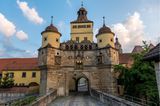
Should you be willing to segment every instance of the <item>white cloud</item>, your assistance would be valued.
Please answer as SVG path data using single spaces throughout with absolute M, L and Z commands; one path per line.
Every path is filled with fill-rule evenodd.
M 8 38 L 3 38 L 5 39 L 0 39 L 0 43 L 2 47 L 1 49 L 0 47 L 0 57 L 6 57 L 4 58 L 9 57 L 37 57 L 36 51 L 32 51 L 19 48 L 16 47 L 12 41 L 12 39 Z
M 23 31 L 21 30 L 16 32 L 16 36 L 18 39 L 23 41 L 28 39 L 28 35 Z
M 0 33 L 4 34 L 6 37 L 10 37 L 13 36 L 16 31 L 16 26 L 10 21 L 1 13 L 0 14 Z
M 144 26 L 143 22 L 140 18 L 140 14 L 138 12 L 134 12 L 134 14 L 128 17 L 124 22 L 115 24 L 114 26 L 113 24 L 113 28 L 112 28 L 115 33 L 118 37 L 120 41 L 121 45 L 122 43 L 122 48 L 123 48 L 125 52 L 131 52 L 131 51 L 135 45 L 140 45 L 142 44 L 142 40 L 146 40 L 144 38 Z
M 67 3 L 69 7 L 73 7 L 72 6 L 71 0 L 66 0 L 66 4 Z
M 17 1 L 17 3 L 19 7 L 23 13 L 26 18 L 27 16 L 27 19 L 36 24 L 42 24 L 44 20 L 43 20 L 42 16 L 41 18 L 35 8 L 31 8 L 29 7 L 27 2 L 22 2 L 18 0 Z
M 58 29 L 60 29 L 60 32 L 65 31 L 67 26 L 64 22 L 65 21 L 60 21 L 58 24 Z

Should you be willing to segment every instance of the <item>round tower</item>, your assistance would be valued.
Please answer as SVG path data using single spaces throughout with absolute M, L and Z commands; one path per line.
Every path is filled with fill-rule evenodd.
M 114 35 L 115 35 L 111 30 L 110 28 L 105 25 L 105 17 L 103 17 L 103 27 L 100 28 L 98 34 L 96 36 L 97 40 L 98 48 L 103 48 L 107 46 L 108 45 L 112 46 L 110 47 L 115 47 L 114 40 Z
M 119 53 L 123 53 L 123 51 L 120 43 L 117 37 L 116 38 L 115 47 L 118 51 Z
M 48 46 L 46 45 L 51 45 L 52 47 L 59 48 L 60 46 L 60 40 L 61 34 L 58 30 L 53 24 L 53 15 L 51 18 L 51 24 L 47 27 L 45 29 L 41 34 L 42 36 L 42 48 Z

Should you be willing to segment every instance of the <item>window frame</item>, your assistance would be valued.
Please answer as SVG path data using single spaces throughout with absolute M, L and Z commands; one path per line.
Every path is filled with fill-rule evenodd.
M 36 78 L 36 72 L 32 72 L 32 78 Z
M 22 72 L 22 76 L 20 77 L 25 78 L 27 77 L 27 73 L 26 72 Z

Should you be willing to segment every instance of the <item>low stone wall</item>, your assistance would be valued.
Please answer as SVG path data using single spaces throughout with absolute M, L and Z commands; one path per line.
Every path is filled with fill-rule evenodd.
M 24 87 L 19 87 L 5 88 L 0 88 L 0 93 L 22 93 L 26 94 L 33 93 L 38 93 L 39 89 L 39 86 L 22 86 Z
M 40 97 L 34 102 L 29 106 L 46 106 L 51 103 L 55 98 L 56 100 L 57 95 L 57 91 L 55 90 L 53 91 L 51 91 L 45 95 Z
M 22 87 L 18 87 L 6 88 L 0 88 L 0 106 L 9 102 L 13 102 L 11 101 L 15 100 L 25 97 L 27 95 L 38 94 L 39 92 L 38 93 L 39 89 L 39 86 L 29 86 L 31 87 L 27 86 L 22 86 L 24 87 L 20 86 Z
M 99 91 L 92 89 L 90 89 L 90 95 L 95 98 L 106 104 L 108 105 L 106 106 L 142 106 L 140 105 L 126 100 L 112 95 L 105 93 L 103 93 Z

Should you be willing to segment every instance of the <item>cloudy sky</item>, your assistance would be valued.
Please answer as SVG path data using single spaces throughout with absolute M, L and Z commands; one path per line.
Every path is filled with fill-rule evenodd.
M 0 3 L 0 57 L 33 57 L 37 56 L 37 50 L 41 45 L 41 33 L 50 23 L 50 17 L 52 16 L 54 17 L 53 22 L 57 27 L 62 34 L 61 41 L 65 41 L 70 39 L 70 21 L 77 19 L 77 12 L 81 5 L 81 0 L 1 0 Z M 102 25 L 102 17 L 105 16 L 106 18 L 106 25 L 110 27 L 119 39 L 125 52 L 129 52 L 133 49 L 134 45 L 140 45 L 143 39 L 156 45 L 160 40 L 160 0 L 83 0 L 84 6 L 88 12 L 88 18 L 94 21 L 94 36 L 98 31 L 98 30 Z

